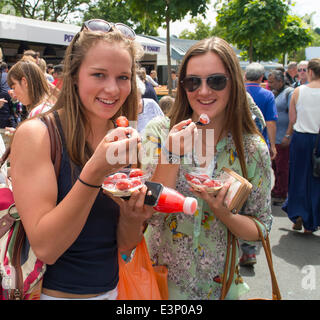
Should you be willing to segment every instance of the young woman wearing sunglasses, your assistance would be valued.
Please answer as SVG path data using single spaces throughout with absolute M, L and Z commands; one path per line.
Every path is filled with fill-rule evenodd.
M 264 223 L 259 225 L 264 233 L 269 232 L 271 224 L 270 188 L 271 162 L 267 146 L 261 137 L 253 121 L 249 108 L 240 65 L 232 47 L 222 39 L 214 37 L 199 42 L 189 49 L 182 62 L 179 73 L 180 82 L 178 86 L 175 102 L 167 118 L 163 120 L 159 119 L 151 121 L 146 128 L 144 146 L 149 157 L 145 159 L 144 166 L 154 170 L 153 180 L 175 189 L 187 196 L 196 196 L 198 200 L 198 214 L 188 216 L 180 213 L 167 216 L 156 212 L 149 221 L 146 236 L 151 259 L 161 265 L 167 265 L 169 272 L 169 299 L 219 299 L 226 257 L 228 228 L 236 237 L 249 241 L 257 241 L 259 237 L 255 224 L 247 215 L 254 216 Z M 222 167 L 230 168 L 249 180 L 254 187 L 240 215 L 230 212 L 223 204 L 229 185 L 225 185 L 216 196 L 208 194 L 203 187 L 199 192 L 191 191 L 184 175 L 186 169 L 194 164 L 201 166 L 196 149 L 200 145 L 211 155 L 208 162 L 204 163 L 208 175 L 213 177 L 221 171 Z M 243 283 L 237 267 L 227 299 L 238 299 L 241 294 L 247 291 L 247 286 Z M 210 123 L 204 127 L 196 127 L 195 123 L 204 112 L 210 119 Z M 206 141 L 206 129 L 214 129 L 214 138 Z M 182 136 L 186 142 L 174 151 L 171 147 L 179 143 Z M 190 151 L 191 137 L 195 139 L 193 152 Z M 190 162 L 190 152 L 194 154 L 195 161 Z M 201 128 L 202 135 L 198 134 Z
M 117 295 L 118 271 L 118 249 L 123 250 L 132 249 L 141 240 L 143 223 L 152 213 L 153 209 L 144 205 L 145 187 L 133 193 L 127 202 L 114 201 L 102 192 L 100 187 L 106 175 L 115 172 L 128 165 L 128 150 L 136 149 L 140 139 L 136 130 L 131 128 L 114 128 L 113 120 L 122 114 L 130 120 L 136 120 L 138 105 L 136 83 L 136 61 L 141 55 L 142 49 L 115 25 L 106 29 L 110 24 L 99 20 L 99 24 L 92 21 L 73 39 L 65 54 L 63 86 L 58 100 L 49 114 L 56 112 L 58 119 L 57 124 L 64 142 L 59 177 L 57 181 L 50 155 L 50 142 L 47 128 L 41 120 L 36 118 L 24 122 L 16 131 L 11 151 L 12 182 L 16 204 L 32 248 L 38 258 L 48 265 L 44 278 L 41 299 L 115 299 Z M 118 158 L 125 161 L 115 163 L 108 157 L 110 149 L 118 153 Z M 92 30 L 96 25 L 104 27 Z

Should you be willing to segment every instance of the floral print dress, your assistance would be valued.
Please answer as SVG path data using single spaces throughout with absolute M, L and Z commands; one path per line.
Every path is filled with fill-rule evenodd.
M 222 281 L 227 251 L 227 227 L 217 219 L 205 201 L 198 199 L 198 208 L 196 213 L 192 216 L 181 213 L 171 214 L 155 213 L 148 223 L 148 227 L 145 234 L 151 259 L 156 265 L 167 265 L 168 271 L 169 299 L 196 300 L 219 299 L 221 293 Z M 248 179 L 253 185 L 252 191 L 241 213 L 258 218 L 263 224 L 258 223 L 264 233 L 270 231 L 272 221 L 271 210 L 271 163 L 268 149 L 263 139 L 255 135 L 245 135 L 244 144 L 248 175 Z M 157 160 L 169 131 L 170 121 L 167 117 L 160 117 L 152 120 L 146 128 L 143 143 L 144 150 L 143 169 L 154 171 L 156 166 Z M 240 165 L 231 133 L 217 144 L 217 151 L 212 162 L 214 166 L 213 175 L 219 173 L 223 167 L 228 167 L 241 175 Z M 238 267 L 236 267 L 232 284 L 226 299 L 238 299 L 240 295 L 248 291 L 248 287 L 240 276 Z M 186 196 L 195 196 L 189 191 L 189 186 L 184 176 L 183 171 L 186 165 L 182 158 L 176 186 L 176 190 Z M 239 251 L 237 247 L 236 262 L 239 258 Z

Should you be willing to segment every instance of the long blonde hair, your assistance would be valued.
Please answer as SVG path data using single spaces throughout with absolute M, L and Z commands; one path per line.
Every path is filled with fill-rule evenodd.
M 228 132 L 231 132 L 239 159 L 242 171 L 244 177 L 247 177 L 247 172 L 244 153 L 243 134 L 260 134 L 252 118 L 247 99 L 246 91 L 240 65 L 237 57 L 231 46 L 223 39 L 216 37 L 202 40 L 191 47 L 185 55 L 180 67 L 179 74 L 179 80 L 183 80 L 186 75 L 187 65 L 191 57 L 202 55 L 208 52 L 212 52 L 218 55 L 222 61 L 230 78 L 231 88 L 229 99 L 226 108 L 226 115 L 223 126 Z M 186 93 L 180 81 L 178 82 L 177 93 L 174 104 L 168 115 L 171 120 L 171 127 L 183 120 L 190 118 L 193 112 L 188 100 Z
M 84 107 L 80 99 L 76 84 L 78 75 L 79 69 L 84 59 L 86 54 L 90 48 L 100 41 L 104 41 L 108 43 L 118 43 L 129 52 L 132 59 L 132 66 L 131 91 L 124 104 L 114 116 L 113 119 L 121 115 L 125 116 L 130 120 L 137 120 L 138 101 L 137 97 L 136 74 L 136 60 L 141 57 L 143 51 L 141 46 L 135 42 L 124 37 L 120 32 L 116 31 L 106 33 L 98 31 L 88 31 L 84 30 L 76 35 L 67 49 L 65 53 L 63 73 L 63 83 L 59 97 L 52 111 L 63 109 L 61 120 L 63 127 L 66 141 L 66 145 L 70 158 L 75 165 L 83 166 L 92 155 L 92 151 L 86 141 L 86 128 L 89 124 L 85 116 Z

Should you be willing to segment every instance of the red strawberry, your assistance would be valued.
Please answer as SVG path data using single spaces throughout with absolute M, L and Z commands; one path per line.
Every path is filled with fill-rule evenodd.
M 110 183 L 104 183 L 103 186 L 107 189 L 111 190 L 114 189 L 114 184 Z
M 200 122 L 205 125 L 209 123 L 210 121 L 209 116 L 208 118 L 207 114 L 201 114 L 199 119 L 199 123 Z
M 106 177 L 103 183 L 105 185 L 114 183 L 113 182 L 113 175 L 111 176 Z
M 139 177 L 144 175 L 143 171 L 140 169 L 132 169 L 129 174 L 129 178 Z
M 214 184 L 214 187 L 221 187 L 222 186 L 222 182 L 218 181 L 212 180 Z
M 193 178 L 190 182 L 193 184 L 197 185 L 201 185 L 201 183 L 199 179 L 195 178 Z
M 186 180 L 189 181 L 190 181 L 195 178 L 195 176 L 188 173 L 186 173 L 185 176 Z
M 129 122 L 127 118 L 124 116 L 119 116 L 116 120 L 116 125 L 119 127 L 127 127 L 129 126 Z
M 133 179 L 129 182 L 131 182 L 131 186 L 132 188 L 142 185 L 142 181 L 137 178 L 135 179 Z
M 124 173 L 117 173 L 112 176 L 112 180 L 114 181 L 122 179 L 126 179 L 128 178 L 126 174 Z
M 208 179 L 204 181 L 203 184 L 203 185 L 212 188 L 210 187 L 215 187 L 216 186 L 214 181 L 212 180 Z
M 210 181 L 210 177 L 206 174 L 200 174 L 195 177 L 200 180 L 202 182 L 206 181 L 208 178 Z
M 132 187 L 131 183 L 128 179 L 124 179 L 119 181 L 115 184 L 115 186 L 117 189 L 122 191 L 130 189 Z

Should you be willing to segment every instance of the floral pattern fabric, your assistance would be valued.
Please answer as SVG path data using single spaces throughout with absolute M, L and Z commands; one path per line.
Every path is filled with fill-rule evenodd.
M 151 259 L 155 264 L 168 266 L 169 299 L 184 299 L 193 300 L 220 299 L 221 289 L 227 250 L 227 227 L 217 219 L 205 201 L 198 199 L 198 208 L 195 214 L 191 216 L 180 213 L 173 214 L 155 213 L 148 223 L 148 227 L 145 234 Z M 272 221 L 271 208 L 271 163 L 267 145 L 261 137 L 256 135 L 244 135 L 244 144 L 248 175 L 248 179 L 253 185 L 252 191 L 240 214 L 254 216 L 264 223 L 259 225 L 264 233 L 270 231 Z M 143 143 L 145 154 L 143 158 L 143 169 L 155 171 L 157 160 L 169 131 L 170 121 L 167 117 L 153 119 L 146 128 Z M 241 175 L 240 164 L 231 134 L 217 143 L 217 151 L 212 162 L 214 166 L 213 175 L 219 173 L 223 167 L 228 167 Z M 236 268 L 231 287 L 226 298 L 231 299 L 238 299 L 240 295 L 248 291 L 248 287 L 243 281 L 239 273 L 239 267 Z M 177 180 L 176 189 L 185 196 L 194 196 L 190 190 L 183 173 L 185 167 L 189 165 L 182 159 Z M 239 249 L 237 249 L 236 262 L 239 257 Z

